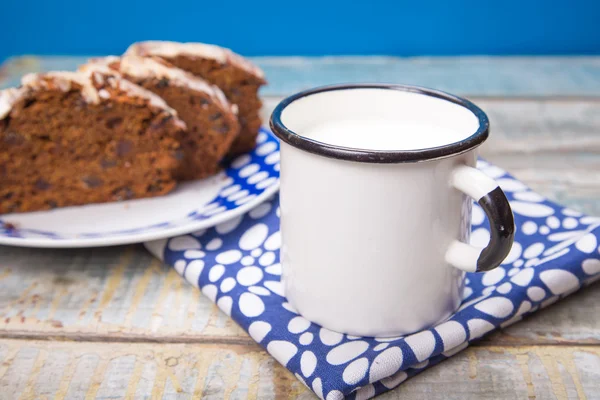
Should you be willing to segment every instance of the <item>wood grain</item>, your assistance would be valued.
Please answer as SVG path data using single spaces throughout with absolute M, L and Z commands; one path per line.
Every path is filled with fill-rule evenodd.
M 246 346 L 231 344 L 224 346 L 205 344 L 175 344 L 72 342 L 13 340 L 0 340 L 0 399 L 113 399 L 117 398 L 134 399 L 190 399 L 194 398 L 223 399 L 311 397 L 306 388 L 292 375 L 256 345 Z
M 0 255 L 0 270 L 6 275 L 0 282 L 0 338 L 60 339 L 101 342 L 152 342 L 250 345 L 254 342 L 234 323 L 223 314 L 194 288 L 179 278 L 173 270 L 164 268 L 140 245 L 123 248 L 60 250 L 36 250 L 37 257 L 30 257 L 31 250 L 5 247 Z M 593 286 L 577 293 L 546 310 L 542 310 L 524 321 L 486 339 L 489 343 L 500 343 L 504 345 L 564 344 L 589 344 L 600 345 L 600 321 L 590 317 L 600 315 L 600 292 Z M 89 264 L 63 264 L 60 254 L 78 259 L 80 254 L 90 254 Z M 131 253 L 131 263 L 124 268 L 119 262 L 123 253 Z M 145 286 L 138 283 L 147 276 L 152 276 L 152 283 Z M 48 264 L 38 260 L 52 259 L 54 264 L 62 267 L 49 268 Z M 144 298 L 145 302 L 130 302 L 136 296 Z M 9 260 L 25 260 L 21 265 Z M 180 310 L 174 315 L 170 310 Z M 95 274 L 101 276 L 94 281 Z M 104 258 L 104 264 L 97 261 Z
M 109 248 L 58 250 L 0 247 L 0 399 L 97 399 L 120 398 L 135 399 L 314 398 L 295 377 L 278 364 L 201 294 L 148 254 L 141 244 Z M 482 156 L 506 169 L 549 198 L 589 214 L 600 214 L 600 58 L 491 59 L 487 58 L 396 59 L 396 58 L 257 59 L 270 76 L 271 86 L 265 89 L 265 119 L 282 96 L 307 87 L 338 81 L 402 81 L 437 87 L 468 96 L 489 113 L 492 129 L 490 140 L 482 147 Z M 600 292 L 595 285 L 484 339 L 439 366 L 431 368 L 381 398 L 481 399 L 554 399 L 600 399 Z M 14 58 L 0 69 L 0 87 L 13 84 L 23 72 L 56 69 L 73 69 L 83 58 L 32 58 Z
M 0 253 L 0 335 L 7 337 L 39 337 L 54 335 L 89 340 L 172 341 L 206 341 L 231 340 L 236 343 L 247 343 L 251 340 L 215 307 L 189 286 L 172 270 L 167 270 L 139 246 L 70 250 L 40 250 L 5 248 Z M 600 102 L 590 101 L 573 103 L 560 100 L 519 100 L 509 101 L 475 99 L 489 113 L 493 131 L 490 140 L 483 147 L 482 152 L 485 157 L 509 170 L 546 196 L 584 212 L 600 214 L 600 174 L 589 172 L 599 170 L 600 162 Z M 573 321 L 561 317 L 552 322 L 553 332 L 573 328 Z M 268 115 L 280 98 L 266 98 L 264 114 Z M 588 312 L 600 313 L 600 302 L 590 301 Z M 596 325 L 591 340 L 600 340 L 600 331 Z M 582 312 L 579 316 L 581 325 L 591 323 Z
M 477 96 L 526 97 L 530 96 L 595 97 L 600 93 L 600 57 L 411 57 L 407 58 L 395 57 L 255 57 L 251 59 L 263 69 L 270 84 L 262 89 L 262 96 L 283 96 L 312 87 L 337 83 L 358 82 L 384 82 L 401 83 L 431 87 L 462 95 Z M 25 73 L 55 70 L 74 70 L 89 58 L 85 56 L 69 57 L 44 57 L 27 56 L 8 59 L 0 69 L 0 88 L 18 85 L 21 75 Z
M 277 398 L 311 399 L 315 397 L 288 371 L 257 346 L 194 344 L 109 343 L 12 340 L 0 340 L 0 399 L 171 399 L 254 399 Z M 383 395 L 381 399 L 429 398 L 434 399 L 600 399 L 600 346 L 517 346 L 511 347 L 485 346 L 468 348 L 437 367 L 428 369 L 403 384 L 397 389 Z
M 182 280 L 173 269 L 166 268 L 140 245 L 123 247 L 63 250 L 33 250 L 5 247 L 0 254 L 0 273 L 3 277 L 0 281 L 0 337 L 31 337 L 60 336 L 85 340 L 94 337 L 98 340 L 163 341 L 178 341 L 207 339 L 222 340 L 226 337 L 233 337 L 236 342 L 250 343 L 250 339 L 229 319 L 195 289 Z
M 400 386 L 400 387 L 381 396 L 382 400 L 427 398 L 432 400 L 463 399 L 504 399 L 508 400 L 521 399 L 600 399 L 600 388 L 598 379 L 600 374 L 600 348 L 593 346 L 588 347 L 522 346 L 510 347 L 490 346 L 488 347 L 472 347 L 445 361 L 437 367 L 428 369 Z

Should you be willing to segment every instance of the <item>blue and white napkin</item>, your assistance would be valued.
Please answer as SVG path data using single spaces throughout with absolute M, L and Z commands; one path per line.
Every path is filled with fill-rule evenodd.
M 281 243 L 279 228 L 279 197 L 275 196 L 244 215 L 202 232 L 146 244 L 148 249 L 171 266 L 242 327 L 275 358 L 322 399 L 332 400 L 346 397 L 366 399 L 394 388 L 410 377 L 466 348 L 470 342 L 495 329 L 505 327 L 599 279 L 600 275 L 600 255 L 598 246 L 600 220 L 550 202 L 496 166 L 480 161 L 477 167 L 498 182 L 509 198 L 515 217 L 517 231 L 513 248 L 501 267 L 483 274 L 467 274 L 464 301 L 458 312 L 447 321 L 429 329 L 404 337 L 381 339 L 349 336 L 327 330 L 302 318 L 285 299 L 283 287 L 280 283 L 281 267 L 278 253 Z M 472 243 L 484 246 L 489 238 L 488 225 L 481 208 L 474 204 Z

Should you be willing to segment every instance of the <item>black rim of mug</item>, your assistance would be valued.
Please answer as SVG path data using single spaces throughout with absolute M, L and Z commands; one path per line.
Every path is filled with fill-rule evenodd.
M 402 163 L 435 160 L 460 154 L 470 150 L 480 145 L 487 139 L 489 132 L 489 121 L 486 114 L 478 107 L 468 100 L 451 94 L 433 89 L 409 85 L 393 84 L 378 84 L 342 84 L 318 87 L 297 93 L 281 101 L 274 110 L 270 119 L 271 129 L 278 138 L 289 145 L 308 152 L 326 157 L 349 161 L 371 163 Z M 413 150 L 392 151 L 370 150 L 338 146 L 317 141 L 300 135 L 285 126 L 281 120 L 282 111 L 289 105 L 298 99 L 323 92 L 350 89 L 388 89 L 416 93 L 445 100 L 460 105 L 472 112 L 477 118 L 479 122 L 479 127 L 475 133 L 461 141 L 437 147 Z

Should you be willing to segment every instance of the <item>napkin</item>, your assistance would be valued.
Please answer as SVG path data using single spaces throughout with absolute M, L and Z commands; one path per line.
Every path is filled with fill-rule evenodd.
M 388 338 L 356 337 L 334 332 L 307 321 L 287 302 L 280 278 L 282 269 L 278 253 L 281 243 L 279 228 L 279 195 L 261 204 L 244 215 L 230 220 L 210 229 L 188 235 L 147 243 L 146 247 L 155 255 L 171 266 L 191 284 L 197 287 L 225 313 L 238 323 L 258 343 L 320 398 L 330 400 L 345 398 L 366 399 L 395 388 L 407 379 L 466 348 L 473 341 L 494 330 L 514 323 L 526 316 L 557 301 L 600 278 L 600 256 L 598 245 L 600 218 L 591 217 L 548 201 L 499 168 L 482 160 L 477 167 L 497 181 L 508 197 L 515 215 L 516 235 L 512 250 L 500 267 L 486 273 L 466 275 L 466 287 L 462 306 L 450 319 L 431 328 L 405 337 Z M 473 209 L 471 243 L 485 247 L 489 237 L 488 224 L 482 209 L 475 203 Z

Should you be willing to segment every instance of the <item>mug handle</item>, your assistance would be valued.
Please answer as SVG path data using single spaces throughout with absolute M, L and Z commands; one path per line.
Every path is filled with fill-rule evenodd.
M 470 166 L 460 165 L 452 170 L 450 185 L 476 200 L 483 209 L 490 223 L 490 240 L 487 246 L 483 249 L 455 240 L 451 244 L 446 253 L 445 258 L 448 263 L 455 267 L 468 272 L 482 272 L 489 271 L 500 265 L 510 252 L 514 239 L 515 226 L 513 214 L 509 203 L 504 193 L 495 181 L 480 171 Z

